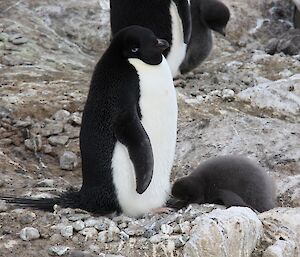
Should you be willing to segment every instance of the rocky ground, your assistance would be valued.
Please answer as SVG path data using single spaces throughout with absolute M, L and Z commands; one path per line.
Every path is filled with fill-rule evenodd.
M 57 208 L 54 213 L 16 209 L 0 201 L 0 256 L 115 256 L 213 256 L 252 257 L 299 256 L 300 216 L 300 31 L 293 29 L 291 21 L 292 7 L 290 1 L 259 1 L 225 0 L 232 13 L 226 39 L 216 35 L 214 49 L 209 59 L 192 72 L 175 80 L 179 106 L 178 141 L 172 179 L 187 174 L 202 161 L 213 156 L 228 154 L 241 154 L 257 160 L 276 181 L 278 208 L 258 215 L 246 208 L 232 208 L 225 210 L 221 205 L 192 205 L 178 212 L 158 215 L 150 215 L 137 219 L 121 216 L 112 218 L 98 217 L 82 211 Z M 107 1 L 44 0 L 12 1 L 0 1 L 0 194 L 40 196 L 52 196 L 71 186 L 79 187 L 81 183 L 81 164 L 78 141 L 82 111 L 93 67 L 109 42 L 109 13 Z

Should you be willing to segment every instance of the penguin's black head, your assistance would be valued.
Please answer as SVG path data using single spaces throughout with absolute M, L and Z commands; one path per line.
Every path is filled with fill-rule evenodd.
M 146 28 L 139 26 L 133 25 L 135 26 L 129 26 L 122 30 L 114 37 L 113 41 L 118 40 L 121 51 L 122 56 L 127 59 L 131 58 L 135 58 L 139 59 L 144 62 L 151 65 L 159 65 L 162 61 L 162 55 L 163 51 L 169 47 L 169 43 L 165 40 L 157 38 L 152 31 Z
M 175 198 L 189 202 L 202 202 L 204 198 L 203 193 L 204 189 L 203 188 L 203 183 L 189 176 L 188 176 L 177 179 L 173 185 L 172 190 L 172 194 Z
M 226 5 L 221 2 L 212 0 L 210 1 L 203 1 L 203 2 L 200 8 L 201 9 L 201 13 L 203 16 L 206 23 L 209 28 L 225 36 L 226 32 L 225 30 L 228 22 L 230 18 L 230 12 Z

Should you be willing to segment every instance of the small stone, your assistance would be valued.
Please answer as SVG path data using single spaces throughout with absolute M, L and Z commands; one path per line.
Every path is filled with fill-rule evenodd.
M 70 248 L 71 247 L 63 246 L 53 246 L 51 247 L 50 247 L 48 251 L 49 255 L 54 256 L 62 256 L 66 255 L 68 251 Z
M 108 218 L 102 217 L 98 219 L 96 219 L 92 218 L 88 219 L 84 222 L 86 227 L 94 227 L 99 231 L 108 230 L 110 222 L 111 222 Z
M 79 127 L 75 127 L 69 124 L 65 124 L 64 127 L 64 133 L 71 139 L 78 138 L 80 133 L 80 129 Z
M 58 123 L 50 122 L 52 123 L 48 123 L 45 127 L 41 129 L 41 133 L 43 136 L 47 136 L 48 138 L 48 136 L 60 134 L 63 130 L 63 123 Z
M 4 200 L 0 200 L 0 212 L 4 212 L 7 211 L 8 207 L 7 208 L 7 204 Z
M 20 233 L 20 238 L 24 241 L 30 241 L 36 239 L 38 239 L 40 237 L 40 233 L 39 232 L 36 228 L 30 227 L 26 227 L 22 229 Z
M 32 212 L 26 212 L 22 214 L 19 217 L 19 222 L 23 225 L 27 224 L 31 224 L 36 218 L 36 214 Z
M 70 151 L 65 151 L 63 155 L 60 158 L 60 168 L 64 170 L 72 170 L 77 167 L 78 163 L 76 154 Z
M 128 234 L 123 231 L 121 231 L 120 234 L 120 239 L 124 241 L 128 241 L 130 237 Z
M 222 92 L 222 96 L 221 96 L 224 101 L 226 101 L 230 102 L 234 100 L 234 98 L 235 92 L 231 89 L 224 89 Z
M 69 111 L 64 110 L 60 110 L 58 111 L 53 115 L 53 119 L 57 121 L 59 121 L 66 122 L 70 116 L 71 115 Z
M 61 235 L 64 237 L 68 238 L 72 236 L 73 236 L 73 226 L 69 225 L 62 227 L 60 231 Z
M 74 229 L 74 230 L 79 231 L 84 229 L 85 227 L 85 223 L 81 220 L 77 220 L 79 221 L 75 221 L 72 225 Z
M 68 215 L 68 217 L 67 217 L 69 221 L 73 221 L 84 220 L 90 218 L 91 215 L 87 213 L 74 213 L 76 214 Z M 86 227 L 86 224 L 85 225 Z
M 53 152 L 53 149 L 51 145 L 50 144 L 46 144 L 42 146 L 42 149 L 45 154 L 49 154 Z
M 82 122 L 82 114 L 78 112 L 76 112 L 72 114 L 71 115 L 68 120 L 68 122 L 75 126 L 78 125 L 76 126 L 80 126 Z
M 112 223 L 109 228 L 108 231 L 108 241 L 119 241 L 120 239 L 119 234 L 120 236 L 120 229 L 113 223 Z
M 5 147 L 11 145 L 12 143 L 12 139 L 8 138 L 2 138 L 4 139 L 0 139 L 0 145 L 1 147 Z
M 52 244 L 56 244 L 60 243 L 63 239 L 61 235 L 56 233 L 54 234 L 50 237 L 50 240 Z
M 85 228 L 79 232 L 81 234 L 85 236 L 85 240 L 96 238 L 98 234 L 98 231 L 93 227 L 88 227 L 90 228 Z
M 16 121 L 14 125 L 19 128 L 27 128 L 31 126 L 32 125 L 32 121 L 29 117 L 25 120 L 20 120 Z
M 30 150 L 36 152 L 41 150 L 42 148 L 42 139 L 40 135 L 31 135 L 33 136 L 29 139 L 26 139 L 24 142 L 25 147 Z
M 5 185 L 5 181 L 1 179 L 0 180 L 0 187 L 3 187 Z
M 8 109 L 2 106 L 0 106 L 0 119 L 5 118 L 6 118 L 10 117 L 10 113 L 11 113 Z
M 17 34 L 10 36 L 8 39 L 8 41 L 15 45 L 19 45 L 27 43 L 29 41 L 26 38 L 19 34 Z
M 162 224 L 161 226 L 161 230 L 163 234 L 165 234 L 169 235 L 173 233 L 173 227 L 167 224 Z
M 129 227 L 124 230 L 129 236 L 137 235 L 135 236 L 140 236 L 144 234 L 145 232 L 145 228 L 139 225 L 135 224 L 130 224 L 127 226 Z
M 105 243 L 109 242 L 108 239 L 108 231 L 102 231 L 98 233 L 98 241 L 102 242 L 100 243 Z
M 48 138 L 49 143 L 54 146 L 60 145 L 64 145 L 68 142 L 69 138 L 70 137 L 66 136 L 61 135 L 63 136 L 57 135 L 59 136 L 52 136 Z
M 191 229 L 190 223 L 189 221 L 185 221 L 185 222 L 179 224 L 179 225 L 181 232 L 181 233 L 185 234 L 189 234 L 189 233 Z
M 87 251 L 81 251 L 75 250 L 71 252 L 70 252 L 69 256 L 72 257 L 96 257 L 96 256 L 92 254 Z
M 154 244 L 156 244 L 166 240 L 169 239 L 170 236 L 165 234 L 159 234 L 155 235 L 150 238 L 150 242 Z
M 36 187 L 54 187 L 54 180 L 52 179 L 45 179 L 41 181 L 39 181 L 36 185 Z

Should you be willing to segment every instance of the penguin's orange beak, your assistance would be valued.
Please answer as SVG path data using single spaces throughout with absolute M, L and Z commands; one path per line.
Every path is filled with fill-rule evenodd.
M 156 46 L 160 49 L 161 49 L 162 52 L 168 48 L 169 48 L 169 44 L 166 40 L 162 39 L 157 39 L 157 44 Z

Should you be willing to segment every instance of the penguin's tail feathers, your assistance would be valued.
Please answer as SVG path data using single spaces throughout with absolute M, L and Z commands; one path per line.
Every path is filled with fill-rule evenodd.
M 21 207 L 29 207 L 35 209 L 46 211 L 54 211 L 54 205 L 58 205 L 64 208 L 79 208 L 80 198 L 79 192 L 74 190 L 75 189 L 69 189 L 69 190 L 56 197 L 50 198 L 36 198 L 24 197 L 4 196 L 0 195 L 0 200 L 4 200 L 7 203 L 13 204 L 14 206 Z

